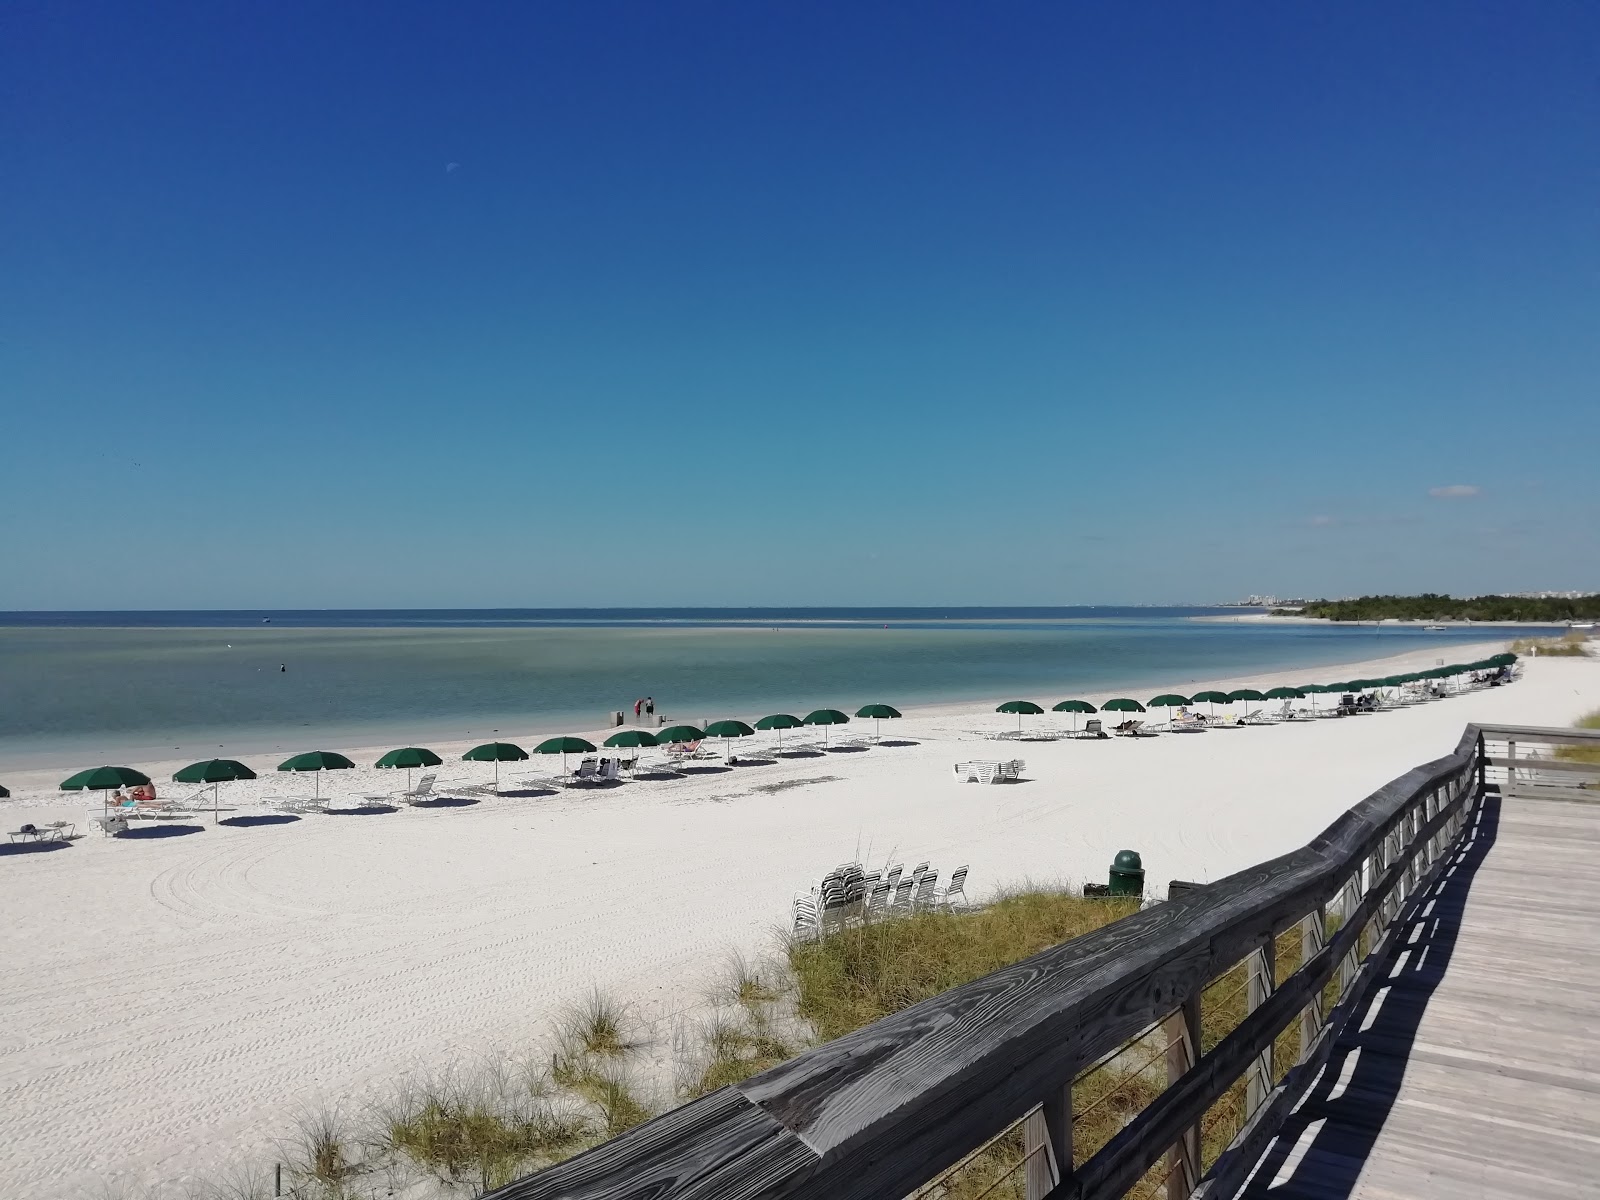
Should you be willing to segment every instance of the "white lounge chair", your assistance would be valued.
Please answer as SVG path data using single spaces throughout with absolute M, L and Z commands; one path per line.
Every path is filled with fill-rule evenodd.
M 962 865 L 952 872 L 948 886 L 937 895 L 937 906 L 951 911 L 964 910 L 971 907 L 964 892 L 964 885 L 968 872 L 968 866 Z M 959 897 L 959 906 L 955 903 Z
M 419 778 L 416 787 L 396 793 L 397 797 L 403 799 L 409 804 L 414 804 L 421 800 L 431 798 L 434 794 L 433 790 L 438 778 L 437 773 L 426 773 Z
M 1010 760 L 1000 764 L 996 781 L 1006 780 L 1011 781 L 1020 781 L 1022 771 L 1026 768 L 1025 760 Z

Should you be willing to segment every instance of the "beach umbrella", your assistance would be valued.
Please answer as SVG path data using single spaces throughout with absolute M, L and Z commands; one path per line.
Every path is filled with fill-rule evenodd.
M 1295 699 L 1304 698 L 1304 691 L 1298 688 L 1289 686 L 1280 686 L 1268 690 L 1264 694 L 1264 698 L 1269 700 L 1276 699 Z
M 1215 716 L 1215 704 L 1228 704 L 1228 698 L 1225 692 L 1214 690 L 1207 690 L 1195 694 L 1192 698 L 1192 702 L 1197 704 L 1203 702 L 1211 706 L 1211 713 Z
M 702 741 L 706 735 L 704 731 L 689 725 L 680 725 L 665 728 L 656 732 L 655 736 L 658 744 L 678 744 Z
M 864 706 L 855 714 L 857 718 L 870 718 L 874 720 L 874 742 L 879 738 L 879 722 L 883 719 L 900 719 L 902 715 L 898 710 L 887 704 L 870 704 Z
M 1084 713 L 1089 715 L 1098 711 L 1094 705 L 1086 701 L 1073 699 L 1060 702 L 1053 706 L 1053 711 L 1072 713 L 1073 731 L 1077 733 L 1077 714 Z
M 628 729 L 613 735 L 605 740 L 603 745 L 608 748 L 653 748 L 660 744 L 657 737 L 646 731 L 638 729 Z
M 95 790 L 106 791 L 118 789 L 125 786 L 142 786 L 150 783 L 149 777 L 133 768 L 104 766 L 79 772 L 61 783 L 60 790 Z
M 1228 693 L 1229 703 L 1244 701 L 1246 705 L 1245 710 L 1246 718 L 1251 714 L 1248 705 L 1250 701 L 1264 701 L 1265 695 L 1256 689 L 1243 688 Z
M 1308 684 L 1306 685 L 1298 685 L 1298 690 L 1310 697 L 1312 713 L 1316 714 L 1316 698 L 1318 694 L 1323 694 L 1333 690 L 1330 684 Z
M 804 723 L 801 719 L 790 714 L 781 713 L 767 716 L 762 718 L 756 722 L 755 728 L 760 731 L 777 731 L 778 735 L 777 753 L 781 754 L 783 749 L 783 730 L 802 727 Z
M 1162 707 L 1167 708 L 1168 712 L 1167 724 L 1171 725 L 1173 717 L 1172 709 L 1185 707 L 1192 702 L 1188 698 L 1178 694 L 1163 694 L 1155 697 L 1149 702 L 1149 708 Z
M 828 736 L 827 727 L 832 725 L 848 723 L 849 717 L 841 711 L 832 709 L 818 709 L 808 714 L 803 723 L 807 725 L 822 726 L 824 730 L 824 746 L 827 746 Z
M 314 751 L 294 756 L 279 765 L 277 769 L 281 772 L 316 772 L 315 796 L 320 799 L 320 773 L 327 770 L 353 769 L 355 765 L 350 759 L 336 752 Z
M 997 713 L 1016 714 L 1018 718 L 1018 733 L 1022 730 L 1022 715 L 1041 715 L 1044 711 L 1042 707 L 1030 701 L 1024 700 L 1015 700 L 1003 703 L 996 708 Z
M 411 790 L 412 782 L 411 770 L 421 767 L 429 767 L 442 765 L 441 758 L 429 749 L 417 747 L 408 747 L 391 750 L 373 764 L 378 768 L 407 770 L 407 790 Z
M 1104 702 L 1101 706 L 1102 711 L 1121 712 L 1145 712 L 1145 707 L 1137 701 L 1130 698 L 1117 698 Z
M 754 730 L 750 725 L 738 720 L 729 719 L 709 723 L 705 731 L 707 737 L 721 739 L 725 741 L 753 735 Z M 727 752 L 725 748 L 725 757 Z
M 596 751 L 596 746 L 584 739 L 573 736 L 562 736 L 545 740 L 535 747 L 534 754 L 560 754 L 562 758 L 562 773 L 567 771 L 566 757 L 567 753 L 591 753 Z
M 106 792 L 126 786 L 142 786 L 150 783 L 149 777 L 133 768 L 104 766 L 82 771 L 70 777 L 59 785 L 62 790 L 95 790 Z M 103 811 L 105 798 L 103 795 Z
M 252 769 L 234 760 L 212 759 L 193 763 L 176 772 L 173 777 L 175 782 L 194 784 L 209 784 L 213 785 L 214 825 L 220 813 L 219 782 L 253 779 L 258 777 Z
M 529 757 L 527 752 L 515 744 L 496 742 L 491 742 L 473 748 L 461 756 L 464 761 L 490 761 L 494 763 L 495 781 L 495 794 L 499 794 L 499 762 L 504 761 L 523 761 Z

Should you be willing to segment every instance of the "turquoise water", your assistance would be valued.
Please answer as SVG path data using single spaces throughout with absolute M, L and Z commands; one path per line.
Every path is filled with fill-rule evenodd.
M 203 746 L 244 752 L 303 742 L 329 748 L 400 737 L 524 736 L 535 730 L 596 728 L 607 714 L 649 694 L 663 714 L 691 719 L 887 702 L 899 705 L 1017 695 L 1041 700 L 1115 688 L 1139 695 L 1141 685 L 1207 680 L 1287 667 L 1314 667 L 1527 632 L 1478 627 L 1430 633 L 1414 628 L 1198 622 L 1189 610 L 1135 610 L 1092 616 L 1038 617 L 1039 610 L 963 610 L 951 619 L 911 610 L 840 611 L 819 622 L 777 612 L 671 617 L 430 617 L 395 628 L 374 625 L 384 614 L 365 614 L 330 629 L 330 614 L 238 615 L 232 623 L 197 627 L 197 614 L 164 614 L 170 625 L 113 625 L 134 615 L 74 615 L 72 625 L 47 624 L 25 613 L 0 618 L 0 756 L 13 765 L 52 765 L 65 759 L 158 758 Z

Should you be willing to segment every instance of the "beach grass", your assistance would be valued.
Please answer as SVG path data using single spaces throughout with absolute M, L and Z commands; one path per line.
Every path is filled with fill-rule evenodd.
M 1561 746 L 1556 751 L 1556 757 L 1569 761 L 1600 764 L 1600 746 Z M 1578 719 L 1574 724 L 1575 729 L 1600 730 L 1600 710 L 1596 710 Z
M 1570 630 L 1560 638 L 1523 638 L 1512 641 L 1511 650 L 1518 655 L 1544 657 L 1554 656 L 1569 657 L 1588 657 L 1588 639 L 1586 634 L 1577 630 Z

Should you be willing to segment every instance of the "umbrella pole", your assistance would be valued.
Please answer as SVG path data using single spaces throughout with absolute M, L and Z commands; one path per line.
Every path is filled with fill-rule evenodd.
M 214 782 L 213 786 L 214 800 L 214 825 L 219 824 L 219 816 L 220 808 L 219 793 L 220 783 Z
M 500 791 L 499 772 L 499 760 L 497 756 L 494 762 L 494 772 L 495 780 L 494 787 L 496 796 L 498 796 Z

